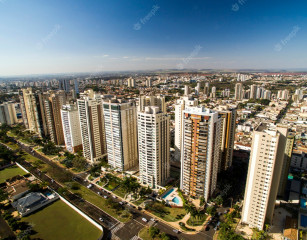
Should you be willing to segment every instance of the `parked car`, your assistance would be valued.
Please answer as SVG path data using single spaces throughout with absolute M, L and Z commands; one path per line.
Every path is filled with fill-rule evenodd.
M 147 222 L 149 221 L 145 218 L 142 218 L 142 221 Z
M 103 222 L 105 221 L 101 218 L 99 218 L 99 221 Z
M 173 229 L 173 232 L 178 233 L 176 234 L 180 233 L 180 231 L 176 229 Z
M 92 186 L 92 184 L 89 184 L 87 187 L 89 190 Z
M 117 198 L 115 195 L 111 196 L 115 199 Z
M 106 199 L 109 197 L 107 196 L 102 196 Z

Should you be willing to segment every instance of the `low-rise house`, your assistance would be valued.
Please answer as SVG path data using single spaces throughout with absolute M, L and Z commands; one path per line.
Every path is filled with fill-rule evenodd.
M 32 192 L 27 194 L 27 195 L 12 203 L 12 206 L 16 208 L 22 217 L 23 217 L 30 214 L 35 211 L 57 200 L 59 197 L 56 193 L 48 194 L 45 195 L 40 192 Z

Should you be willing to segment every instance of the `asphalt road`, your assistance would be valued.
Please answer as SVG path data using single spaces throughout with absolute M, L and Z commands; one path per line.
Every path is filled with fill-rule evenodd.
M 124 224 L 120 222 L 94 205 L 71 193 L 69 193 L 64 197 L 84 212 L 98 223 L 103 226 L 104 232 L 102 239 L 112 239 L 129 240 L 131 239 L 136 240 L 139 231 L 146 226 L 154 226 L 160 229 L 161 232 L 164 232 L 171 236 L 172 239 L 202 240 L 212 240 L 214 233 L 213 226 L 210 226 L 210 230 L 206 231 L 205 229 L 196 234 L 192 234 L 176 233 L 171 226 L 161 221 L 154 223 L 149 219 L 153 218 L 142 210 L 125 205 L 125 208 L 134 215 L 131 220 Z M 24 160 L 21 164 L 30 169 L 32 173 L 40 179 L 49 183 L 51 188 L 57 191 L 61 186 L 49 177 L 37 169 L 30 168 L 32 165 Z M 32 150 L 31 147 L 26 146 L 19 142 L 17 143 L 23 150 L 53 167 L 64 169 L 45 157 Z M 98 195 L 102 197 L 106 196 L 111 198 L 114 202 L 119 202 L 122 200 L 118 198 L 113 198 L 113 194 L 103 190 L 94 185 L 90 189 Z M 88 186 L 89 182 L 84 180 L 86 174 L 76 174 L 73 179 L 83 185 Z M 146 218 L 149 222 L 144 222 L 141 218 Z M 98 219 L 103 218 L 103 223 Z

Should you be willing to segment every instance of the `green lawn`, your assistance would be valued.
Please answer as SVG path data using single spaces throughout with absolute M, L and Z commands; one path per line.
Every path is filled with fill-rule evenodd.
M 26 217 L 22 218 L 23 221 L 31 223 L 34 225 L 34 230 L 38 233 L 30 237 L 37 238 L 48 240 L 55 240 L 53 239 L 62 240 L 70 239 L 87 240 L 97 240 L 102 233 L 101 231 L 67 205 L 62 201 L 59 200 L 39 211 Z
M 192 226 L 199 226 L 203 225 L 203 224 L 208 216 L 207 214 L 204 214 L 203 217 L 200 218 L 194 217 L 191 216 L 188 220 L 187 223 L 187 225 Z
M 108 205 L 107 200 L 96 194 L 82 185 L 80 183 L 79 185 L 80 189 L 78 190 L 69 190 L 72 191 L 72 192 L 81 194 L 82 197 L 89 202 L 90 202 L 95 205 L 102 209 L 102 210 L 106 212 L 117 219 L 123 222 L 126 222 L 130 220 L 130 218 L 128 217 L 123 217 L 122 218 L 121 213 L 117 213 L 115 209 L 111 208 L 112 207 Z
M 124 198 L 125 194 L 126 196 L 126 191 L 121 187 L 118 188 L 114 191 L 112 192 L 115 194 L 123 198 Z
M 156 202 L 155 202 L 151 208 L 150 206 L 148 210 L 154 214 L 155 215 L 169 222 L 174 222 L 178 221 L 183 218 L 186 214 L 186 212 L 184 208 L 173 208 L 164 206 L 162 203 Z M 163 212 L 159 210 L 163 208 Z
M 17 175 L 25 175 L 26 173 L 26 172 L 22 170 L 22 169 L 17 166 L 12 166 L 14 167 L 10 167 L 0 171 L 0 183 L 6 182 L 5 181 L 5 180 L 13 177 Z
M 119 185 L 119 184 L 113 181 L 109 181 L 109 182 L 104 188 L 110 191 L 112 190 Z
M 151 237 L 149 233 L 149 227 L 146 227 L 142 229 L 141 230 L 139 233 L 139 237 L 144 240 L 158 240 L 162 238 L 158 237 L 152 238 Z

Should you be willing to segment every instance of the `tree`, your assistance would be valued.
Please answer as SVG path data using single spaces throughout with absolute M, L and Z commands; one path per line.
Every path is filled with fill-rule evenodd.
M 206 211 L 209 215 L 214 216 L 216 212 L 216 207 L 214 206 L 209 206 L 206 210 Z
M 8 195 L 7 192 L 6 192 L 2 189 L 0 189 L 0 202 L 1 202 L 7 199 Z
M 219 195 L 219 196 L 215 198 L 214 202 L 218 205 L 222 205 L 223 203 L 223 199 L 221 195 Z
M 149 233 L 152 239 L 156 237 L 156 235 L 157 237 L 160 231 L 158 228 L 154 227 L 149 227 Z
M 87 161 L 83 158 L 85 157 L 79 156 L 75 156 L 74 160 L 72 161 L 73 167 L 79 171 L 87 170 L 86 169 L 87 165 Z
M 160 235 L 161 239 L 164 240 L 170 240 L 170 237 L 164 232 L 163 231 Z

